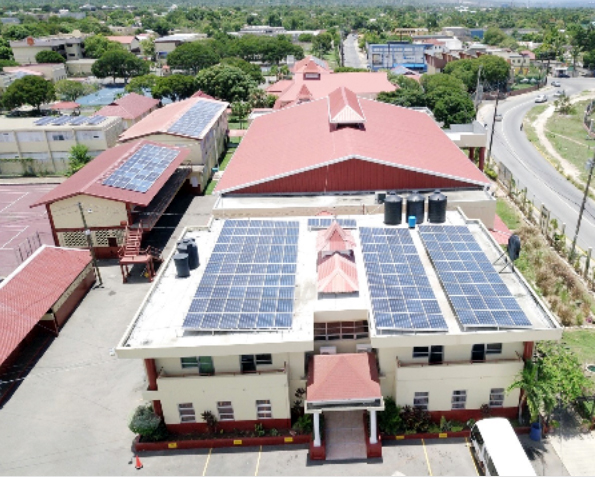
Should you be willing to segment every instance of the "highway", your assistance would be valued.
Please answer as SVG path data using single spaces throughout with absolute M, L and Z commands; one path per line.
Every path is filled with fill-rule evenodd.
M 356 34 L 349 34 L 345 40 L 343 44 L 344 48 L 344 66 L 348 67 L 359 68 L 367 68 L 366 59 L 365 61 L 364 55 L 359 53 L 358 42 L 358 38 Z
M 551 218 L 556 218 L 560 224 L 566 223 L 566 235 L 572 239 L 574 235 L 583 194 L 557 171 L 532 145 L 520 128 L 524 116 L 535 104 L 534 100 L 537 94 L 547 94 L 549 103 L 554 102 L 553 93 L 557 88 L 545 88 L 540 91 L 499 101 L 498 111 L 504 118 L 496 123 L 492 154 L 498 161 L 503 163 L 512 173 L 520 187 L 528 189 L 528 197 L 539 208 L 543 203 L 551 212 Z M 595 203 L 588 199 L 577 242 L 579 246 L 585 250 L 589 247 L 595 247 Z M 570 97 L 584 90 L 595 89 L 595 78 L 560 78 L 561 87 Z M 481 109 L 478 118 L 483 123 L 487 123 L 490 130 L 492 121 L 495 101 L 491 101 Z

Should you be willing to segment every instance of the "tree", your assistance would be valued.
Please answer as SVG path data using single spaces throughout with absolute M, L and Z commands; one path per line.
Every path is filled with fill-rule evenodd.
M 259 66 L 246 61 L 240 58 L 236 57 L 229 57 L 221 60 L 221 64 L 225 64 L 239 68 L 245 73 L 251 76 L 254 81 L 258 84 L 264 83 L 264 78 L 262 74 L 261 70 Z
M 131 77 L 145 75 L 149 73 L 149 64 L 144 60 L 138 58 L 132 53 L 122 50 L 109 50 L 100 57 L 92 66 L 92 72 L 96 77 L 101 78 L 112 77 L 115 83 L 116 77 L 124 78 L 126 82 Z
M 498 28 L 493 26 L 489 28 L 484 32 L 484 36 L 483 40 L 485 44 L 492 45 L 497 45 L 506 39 L 507 35 Z
M 69 168 L 66 174 L 68 176 L 72 175 L 81 169 L 93 159 L 88 152 L 88 147 L 82 144 L 75 144 L 71 149 L 69 154 L 68 159 Z
M 140 48 L 143 55 L 143 56 L 148 57 L 153 61 L 155 60 L 156 51 L 154 39 L 152 38 L 148 38 L 143 40 L 140 42 Z
M 321 33 L 316 36 L 312 40 L 312 51 L 320 57 L 322 58 L 325 54 L 329 53 L 332 49 L 332 37 L 329 33 L 325 32 L 326 33 Z
M 591 70 L 595 69 L 595 50 L 587 52 L 586 51 L 583 55 L 583 63 L 584 67 Z
M 172 52 L 168 54 L 167 63 L 171 68 L 190 72 L 195 75 L 201 70 L 217 64 L 220 58 L 218 54 L 213 49 L 209 43 L 201 41 L 197 41 L 182 44 Z
M 468 91 L 475 92 L 478 76 L 479 62 L 475 59 L 462 59 L 460 60 L 454 61 L 447 63 L 443 70 L 444 73 L 451 75 L 461 80 L 465 85 Z
M 432 96 L 427 95 L 428 104 L 433 103 L 432 110 L 437 121 L 444 122 L 443 127 L 447 128 L 454 124 L 467 124 L 472 122 L 475 117 L 475 109 L 474 104 L 468 94 L 457 90 L 437 89 Z
M 345 67 L 338 67 L 333 70 L 333 73 L 337 73 L 356 72 L 368 72 L 370 71 L 366 68 L 362 68 L 348 67 L 343 66 Z
M 570 99 L 564 92 L 559 98 L 555 100 L 554 104 L 556 112 L 557 112 L 561 115 L 569 115 L 575 113 L 575 107 L 573 103 L 571 103 Z
M 3 97 L 3 103 L 7 108 L 12 109 L 27 104 L 32 106 L 39 112 L 41 104 L 49 103 L 55 99 L 55 92 L 53 83 L 41 77 L 31 75 L 15 80 L 7 89 Z
M 504 58 L 493 55 L 482 55 L 476 60 L 482 67 L 481 79 L 485 82 L 492 86 L 500 84 L 503 85 L 507 82 L 510 74 L 510 66 Z
M 128 93 L 133 92 L 143 95 L 147 91 L 151 92 L 155 85 L 157 80 L 159 77 L 153 74 L 148 74 L 146 75 L 138 76 L 131 79 L 127 85 L 126 84 L 125 89 Z
M 220 64 L 200 71 L 197 76 L 197 88 L 210 95 L 229 102 L 238 101 L 247 101 L 253 89 L 258 87 L 251 77 L 238 68 L 231 66 Z
M 97 59 L 101 57 L 108 51 L 117 50 L 121 51 L 125 51 L 124 48 L 120 43 L 109 40 L 105 36 L 101 35 L 95 35 L 87 38 L 84 43 L 85 49 L 85 56 L 88 58 L 92 58 Z
M 197 91 L 196 80 L 193 76 L 175 74 L 170 76 L 157 78 L 152 89 L 152 96 L 157 99 L 168 98 L 174 102 L 188 98 Z
M 37 63 L 65 63 L 66 59 L 62 55 L 57 52 L 53 51 L 40 51 L 35 55 L 35 59 Z
M 167 435 L 167 430 L 161 418 L 155 414 L 151 405 L 142 405 L 137 407 L 128 425 L 129 429 L 135 434 L 141 435 L 145 439 L 151 441 L 157 441 L 166 437 Z
M 56 82 L 54 86 L 57 97 L 65 101 L 74 101 L 81 96 L 83 96 L 91 93 L 95 89 L 92 85 L 70 80 L 64 79 Z
M 0 45 L 0 60 L 14 60 L 14 58 L 12 50 L 10 46 L 6 46 L 2 45 L 1 47 Z
M 254 108 L 272 108 L 277 100 L 276 96 L 268 94 L 263 90 L 259 88 L 254 88 L 251 93 L 249 101 L 253 109 Z
M 420 87 L 418 90 L 407 88 L 402 88 L 392 92 L 382 92 L 378 94 L 377 101 L 388 103 L 404 107 L 426 107 L 426 98 L 424 92 Z
M 19 66 L 19 63 L 13 60 L 10 60 L 0 59 L 0 70 L 3 70 L 4 67 L 9 66 Z
M 248 116 L 252 109 L 250 103 L 242 101 L 231 102 L 232 115 L 239 121 L 240 125 L 240 129 L 242 129 L 242 123 L 244 119 Z

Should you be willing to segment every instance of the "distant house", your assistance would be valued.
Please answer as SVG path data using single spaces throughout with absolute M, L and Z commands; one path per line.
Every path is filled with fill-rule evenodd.
M 122 45 L 127 51 L 135 53 L 140 52 L 140 41 L 133 35 L 129 35 L 123 36 L 117 35 L 119 36 L 107 36 L 106 38 L 111 41 L 116 42 Z
M 429 46 L 424 44 L 414 44 L 407 42 L 389 42 L 386 44 L 371 44 L 367 45 L 368 57 L 368 66 L 373 71 L 377 71 L 381 69 L 390 69 L 398 66 L 402 66 L 409 69 L 418 72 L 423 73 L 427 70 L 424 53 Z
M 190 149 L 189 159 L 192 165 L 192 172 L 190 176 L 190 183 L 195 192 L 202 192 L 211 176 L 212 168 L 218 165 L 218 159 L 225 149 L 225 144 L 227 140 L 228 124 L 226 111 L 228 103 L 201 97 L 195 97 L 167 105 L 154 111 L 143 119 L 126 130 L 120 137 L 120 142 L 124 143 L 141 139 L 146 139 L 165 144 L 174 145 Z
M 137 123 L 152 112 L 157 109 L 160 102 L 159 100 L 135 93 L 129 93 L 97 111 L 95 115 L 111 117 L 113 116 L 121 118 L 125 130 Z
M 14 67 L 8 66 L 3 67 L 3 71 L 7 73 L 23 73 L 26 75 L 41 75 L 46 79 L 53 82 L 67 78 L 67 74 L 65 66 L 63 63 L 56 63 L 40 64 L 36 63 L 34 64 L 26 64 Z
M 205 39 L 207 38 L 207 34 L 195 33 L 181 33 L 162 37 L 155 40 L 155 47 L 156 55 L 159 60 L 165 60 L 168 54 L 175 50 L 179 46 L 184 43 Z
M 45 51 L 54 51 L 60 54 L 67 60 L 75 60 L 83 58 L 83 38 L 70 35 L 57 36 L 38 38 L 29 37 L 23 40 L 11 41 L 10 46 L 12 49 L 15 61 L 21 64 L 31 64 L 36 63 L 35 57 L 38 52 Z

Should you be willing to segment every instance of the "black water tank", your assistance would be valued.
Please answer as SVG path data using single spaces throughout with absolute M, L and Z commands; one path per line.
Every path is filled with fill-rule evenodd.
M 173 256 L 173 259 L 176 267 L 177 275 L 178 277 L 182 278 L 190 276 L 190 270 L 188 262 L 188 254 L 184 253 L 178 253 Z
M 188 258 L 189 268 L 192 270 L 198 268 L 199 264 L 199 260 L 198 249 L 196 243 L 194 239 L 190 239 L 186 244 L 187 254 L 188 252 Z
M 412 194 L 407 197 L 406 211 L 407 219 L 412 216 L 416 216 L 416 224 L 418 225 L 424 223 L 424 214 L 425 200 L 424 196 L 420 194 L 415 190 Z
M 402 204 L 403 200 L 401 196 L 395 195 L 386 195 L 384 202 L 384 223 L 387 225 L 397 225 L 401 224 L 402 220 Z
M 186 243 L 182 241 L 181 241 L 177 243 L 177 252 L 180 253 L 187 254 L 188 252 L 188 243 Z
M 446 221 L 447 197 L 438 190 L 437 189 L 434 193 L 429 196 L 428 201 L 428 221 L 431 223 L 443 223 Z

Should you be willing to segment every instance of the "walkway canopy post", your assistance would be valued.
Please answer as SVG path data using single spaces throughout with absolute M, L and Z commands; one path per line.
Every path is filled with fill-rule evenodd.
M 375 444 L 378 442 L 377 439 L 377 414 L 376 410 L 372 409 L 370 411 L 369 409 L 370 419 L 370 444 Z
M 314 424 L 314 447 L 320 447 L 321 445 L 320 430 L 320 413 L 315 413 L 313 414 Z

